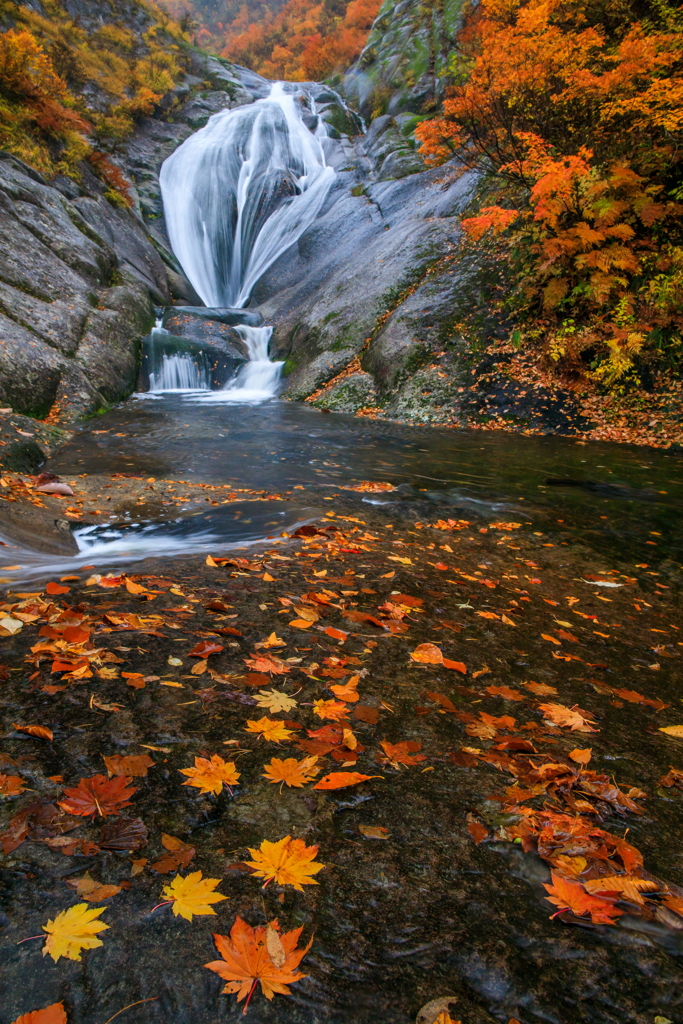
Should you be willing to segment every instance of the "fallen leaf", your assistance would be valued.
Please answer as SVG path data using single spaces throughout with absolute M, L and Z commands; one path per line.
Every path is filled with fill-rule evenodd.
M 386 740 L 381 740 L 380 745 L 384 752 L 385 756 L 378 755 L 377 761 L 381 764 L 387 764 L 397 768 L 401 765 L 414 765 L 426 760 L 426 755 L 415 752 L 420 751 L 422 746 L 421 742 L 413 741 L 403 741 L 393 744 Z
M 305 977 L 297 968 L 310 947 L 312 940 L 302 949 L 296 949 L 303 926 L 280 935 L 286 959 L 280 968 L 272 962 L 267 943 L 267 926 L 261 926 L 253 929 L 237 915 L 229 936 L 213 934 L 217 949 L 223 959 L 210 962 L 203 965 L 216 973 L 227 982 L 222 992 L 236 994 L 239 1003 L 252 993 L 258 982 L 265 997 L 271 1001 L 275 993 L 289 994 L 288 986 Z M 272 921 L 271 927 L 278 929 L 278 921 Z
M 316 764 L 318 760 L 317 756 L 312 755 L 299 761 L 294 758 L 281 759 L 273 757 L 268 765 L 264 766 L 265 770 L 262 776 L 272 783 L 284 783 L 290 787 L 302 787 L 313 779 L 322 770 Z
M 229 787 L 237 784 L 240 777 L 233 762 L 227 762 L 218 755 L 213 755 L 210 759 L 194 756 L 194 767 L 178 770 L 189 778 L 183 785 L 196 787 L 203 793 L 210 793 L 217 795 L 221 793 L 224 785 Z
M 68 813 L 80 816 L 98 815 L 103 816 L 117 814 L 122 808 L 130 805 L 129 797 L 137 791 L 136 787 L 128 787 L 128 779 L 124 776 L 119 776 L 110 780 L 104 774 L 97 774 L 92 777 L 81 779 L 78 786 L 64 790 L 65 799 L 58 804 Z
M 582 765 L 586 765 L 590 762 L 592 754 L 592 748 L 576 748 L 569 752 L 568 756 L 574 761 Z
M 26 733 L 35 737 L 51 741 L 53 740 L 53 733 L 49 728 L 37 725 L 20 725 L 16 723 L 12 723 L 13 728 L 17 731 Z
M 392 834 L 384 826 L 373 826 L 359 825 L 358 828 L 359 832 L 366 838 L 380 840 L 388 840 Z
M 205 659 L 212 654 L 219 653 L 225 649 L 222 645 L 210 640 L 203 640 L 194 647 L 188 654 L 188 656 Z
M 419 645 L 415 650 L 411 652 L 410 657 L 413 661 L 422 664 L 435 665 L 439 665 L 443 663 L 443 655 L 441 650 L 435 644 L 429 643 L 424 643 Z
M 525 682 L 521 684 L 538 696 L 555 695 L 559 692 L 555 687 L 546 684 L 538 683 L 531 681 L 529 682 Z
M 348 633 L 342 630 L 340 630 L 334 627 L 327 627 L 324 631 L 326 635 L 343 643 L 348 637 Z
M 664 733 L 669 736 L 677 738 L 683 738 L 683 725 L 674 725 L 672 726 L 662 727 L 657 730 Z
M 616 907 L 613 900 L 593 896 L 586 892 L 583 885 L 579 882 L 571 881 L 551 872 L 552 884 L 543 884 L 549 894 L 546 899 L 561 910 L 569 910 L 577 916 L 583 916 L 589 913 L 593 923 L 604 924 L 615 924 L 614 918 L 624 913 Z
M 370 776 L 355 772 L 332 772 L 325 776 L 312 787 L 315 789 L 328 790 L 348 787 L 375 778 L 384 778 L 380 775 Z
M 110 775 L 120 776 L 123 775 L 131 777 L 146 777 L 149 768 L 155 765 L 154 759 L 145 754 L 139 755 L 115 755 L 108 757 L 102 755 L 106 768 Z
M 256 877 L 264 878 L 267 884 L 271 879 L 282 885 L 291 884 L 296 890 L 303 891 L 303 884 L 318 884 L 311 876 L 318 873 L 325 865 L 314 860 L 319 848 L 318 846 L 306 847 L 304 841 L 287 836 L 275 843 L 264 840 L 258 849 L 248 848 L 254 860 L 246 862 L 253 869 Z
M 476 844 L 479 845 L 482 841 L 488 837 L 489 833 L 483 823 L 468 813 L 467 818 L 467 829 Z
M 103 945 L 102 940 L 96 934 L 110 927 L 106 923 L 95 920 L 108 908 L 104 907 L 89 908 L 86 902 L 71 907 L 57 915 L 54 920 L 48 920 L 47 925 L 41 927 L 48 934 L 43 949 L 43 956 L 49 954 L 56 963 L 61 957 L 81 961 L 81 950 L 94 948 Z
M 141 818 L 118 818 L 102 825 L 98 842 L 101 849 L 132 852 L 147 844 L 148 831 Z
M 663 888 L 661 884 L 654 880 L 622 875 L 612 875 L 584 881 L 584 887 L 590 894 L 605 893 L 613 894 L 618 892 L 621 897 L 644 906 L 645 901 L 641 895 L 642 892 L 661 892 Z
M 63 595 L 70 592 L 71 587 L 65 587 L 55 582 L 47 582 L 46 589 L 47 594 L 52 596 Z
M 463 674 L 467 674 L 467 669 L 464 663 L 443 658 L 443 662 L 442 663 L 445 668 L 457 671 Z
M 279 934 L 278 930 L 269 922 L 266 927 L 266 947 L 271 961 L 276 968 L 282 968 L 286 961 L 287 955 Z
M 23 1014 L 14 1021 L 13 1024 L 67 1024 L 67 1016 L 65 1011 L 64 1004 L 60 1001 L 42 1009 L 33 1011 Z
M 589 718 L 575 706 L 571 708 L 555 703 L 539 704 L 539 709 L 543 714 L 545 719 L 556 725 L 570 729 L 571 731 L 592 732 L 596 731 L 589 723 Z
M 213 892 L 222 879 L 203 878 L 200 870 L 183 877 L 177 874 L 171 883 L 163 888 L 162 892 L 166 899 L 172 902 L 172 908 L 174 916 L 180 916 L 191 922 L 194 916 L 216 915 L 211 905 L 229 898 L 221 893 Z
M 264 717 L 259 720 L 247 720 L 245 731 L 256 733 L 261 735 L 264 740 L 277 743 L 291 739 L 294 734 L 291 730 L 287 729 L 284 723 L 280 720 Z
M 445 1014 L 449 1017 L 448 1008 L 450 1004 L 457 1002 L 457 996 L 445 996 L 433 1000 L 424 1005 L 417 1014 L 416 1020 L 416 1024 L 437 1024 L 437 1021 L 442 1024 L 442 1020 L 438 1020 Z
M 163 847 L 169 852 L 156 862 L 150 865 L 151 870 L 161 874 L 165 874 L 188 866 L 196 854 L 196 849 L 192 846 L 175 837 L 163 833 L 161 839 Z
M 128 685 L 136 689 L 140 689 L 144 688 L 146 684 L 144 674 L 127 672 L 124 671 L 120 673 L 122 678 L 126 679 Z
M 81 878 L 69 879 L 65 882 L 70 888 L 75 889 L 76 895 L 90 902 L 101 902 L 106 899 L 110 898 L 122 891 L 121 886 L 115 885 L 107 885 L 98 882 L 90 876 L 89 871 Z
M 286 712 L 297 705 L 297 701 L 283 692 L 274 689 L 270 690 L 260 690 L 258 699 L 256 697 L 256 704 L 260 707 L 266 708 L 273 713 Z
M 0 773 L 0 796 L 13 796 L 20 795 L 26 789 L 26 783 L 21 777 L 14 775 L 9 775 Z
M 272 632 L 266 640 L 253 645 L 257 649 L 279 648 L 287 646 L 286 641 L 278 637 L 275 632 Z
M 346 718 L 349 712 L 345 703 L 331 699 L 329 700 L 320 699 L 313 701 L 313 706 L 314 714 L 323 719 L 329 719 L 335 721 L 340 721 Z
M 504 698 L 504 699 L 516 701 L 527 699 L 520 691 L 514 690 L 507 686 L 495 686 L 491 685 L 486 688 L 486 692 L 493 696 L 499 696 Z

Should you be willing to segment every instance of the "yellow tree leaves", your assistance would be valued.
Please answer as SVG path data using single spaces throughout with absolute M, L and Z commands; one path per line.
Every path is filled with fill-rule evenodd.
M 42 928 L 48 934 L 43 949 L 43 956 L 49 954 L 56 963 L 62 957 L 81 961 L 81 950 L 94 948 L 103 945 L 102 940 L 97 937 L 98 933 L 108 928 L 107 924 L 96 919 L 108 908 L 89 908 L 86 902 L 69 908 L 56 916 L 55 920 L 49 920 Z
M 211 905 L 229 898 L 224 895 L 214 891 L 222 879 L 203 878 L 201 871 L 196 871 L 184 877 L 177 875 L 168 886 L 164 886 L 162 893 L 171 904 L 174 916 L 181 916 L 188 921 L 192 921 L 193 916 L 216 915 Z
M 303 927 L 279 935 L 284 960 L 275 953 L 276 959 L 280 961 L 279 966 L 274 963 L 268 948 L 266 926 L 252 928 L 237 915 L 229 936 L 214 934 L 214 941 L 222 958 L 203 965 L 216 973 L 227 982 L 222 992 L 229 994 L 236 993 L 238 1002 L 247 998 L 247 1004 L 258 982 L 266 999 L 272 1000 L 275 993 L 288 995 L 290 985 L 306 976 L 296 969 L 310 948 L 312 938 L 303 949 L 296 949 Z M 269 926 L 279 933 L 278 921 L 272 921 Z
M 245 731 L 259 734 L 264 740 L 277 743 L 291 739 L 293 734 L 281 720 L 264 717 L 258 720 L 247 720 Z
M 319 758 L 315 754 L 298 761 L 294 758 L 281 759 L 277 758 L 272 758 L 269 764 L 265 766 L 263 777 L 272 783 L 283 783 L 290 787 L 302 787 L 313 779 L 320 772 L 320 768 L 315 766 Z
M 226 762 L 218 755 L 213 755 L 210 759 L 196 756 L 194 760 L 194 767 L 178 770 L 189 778 L 183 785 L 193 786 L 199 789 L 201 793 L 210 793 L 216 795 L 221 794 L 224 784 L 228 787 L 237 784 L 240 777 L 233 762 Z
M 266 884 L 272 880 L 282 885 L 289 885 L 302 892 L 304 884 L 319 884 L 311 876 L 318 873 L 325 866 L 321 863 L 315 862 L 314 858 L 318 852 L 318 846 L 307 847 L 303 841 L 287 836 L 275 843 L 264 840 L 258 849 L 248 848 L 254 860 L 245 862 L 254 869 L 255 876 L 265 879 Z

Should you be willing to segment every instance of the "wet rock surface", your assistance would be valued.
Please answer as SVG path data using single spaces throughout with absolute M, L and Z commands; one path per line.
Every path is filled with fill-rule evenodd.
M 506 531 L 462 511 L 470 525 L 449 531 L 423 525 L 455 510 L 416 501 L 397 510 L 370 506 L 354 493 L 337 489 L 322 518 L 302 537 L 226 555 L 246 562 L 207 566 L 203 559 L 148 560 L 107 588 L 86 573 L 64 583 L 69 593 L 49 597 L 41 584 L 37 619 L 4 640 L 3 771 L 24 777 L 33 792 L 4 800 L 1 829 L 30 801 L 55 802 L 80 778 L 104 771 L 102 756 L 148 753 L 154 762 L 120 817 L 78 820 L 61 838 L 102 844 L 102 824 L 140 817 L 147 831 L 133 851 L 70 852 L 38 829 L 4 857 L 2 962 L 8 1016 L 63 999 L 73 1024 L 89 1024 L 141 999 L 150 1001 L 125 1011 L 131 1023 L 213 1024 L 240 1012 L 218 978 L 201 966 L 215 956 L 211 932 L 227 934 L 237 914 L 255 926 L 277 916 L 284 930 L 302 925 L 314 944 L 301 965 L 306 977 L 270 1004 L 256 991 L 248 1012 L 255 1022 L 411 1022 L 425 1002 L 453 994 L 456 1018 L 479 1024 L 500 1020 L 651 1024 L 656 1014 L 675 1020 L 683 1002 L 679 958 L 681 933 L 625 916 L 617 926 L 573 926 L 549 918 L 554 908 L 544 899 L 548 868 L 535 854 L 491 837 L 476 845 L 466 825 L 470 814 L 491 830 L 508 821 L 501 802 L 512 779 L 489 763 L 454 763 L 449 755 L 465 746 L 495 753 L 495 741 L 474 739 L 433 694 L 447 698 L 460 714 L 513 716 L 557 761 L 575 746 L 591 746 L 598 769 L 647 792 L 644 814 L 621 817 L 601 808 L 595 825 L 623 835 L 643 852 L 647 869 L 673 884 L 681 881 L 677 842 L 681 795 L 657 785 L 680 745 L 657 730 L 677 717 L 677 570 L 659 562 L 657 579 L 615 554 L 601 558 L 564 527 L 569 548 L 546 525 L 527 523 Z M 286 790 L 261 777 L 270 757 L 304 757 L 296 743 L 323 724 L 309 706 L 350 674 L 360 672 L 359 702 L 347 704 L 349 725 L 362 748 L 342 754 L 361 772 L 381 777 L 338 791 Z M 84 951 L 82 963 L 42 959 L 40 940 L 17 944 L 78 899 L 65 883 L 87 871 L 101 882 L 131 886 L 105 901 L 103 947 Z M 189 869 L 222 879 L 216 916 L 184 921 L 156 903 L 172 876 L 151 868 L 165 852 L 161 834 L 177 837 L 197 850 Z M 290 834 L 316 845 L 325 868 L 303 893 L 271 882 L 264 890 L 244 865 L 249 849 Z M 32 656 L 45 618 L 56 624 L 75 616 L 92 631 L 91 675 L 72 679 Z M 523 687 L 530 678 L 556 687 L 564 704 L 578 704 L 595 716 L 599 729 L 587 736 L 547 726 L 531 693 L 519 702 L 489 693 L 487 686 Z M 269 713 L 252 704 L 264 686 L 295 694 L 299 705 L 286 714 L 302 725 L 290 741 L 276 746 L 245 732 L 245 721 Z M 242 777 L 232 792 L 209 797 L 186 785 L 179 770 L 215 752 L 236 762 Z M 274 630 L 285 646 L 269 649 L 289 670 L 251 686 L 244 662 Z M 381 741 L 418 741 L 427 760 L 409 767 L 377 764 Z M 378 616 L 402 595 L 418 599 L 394 631 L 352 617 L 356 611 Z M 466 666 L 466 674 L 409 660 L 419 643 L 433 643 Z M 608 689 L 627 685 L 669 704 L 665 711 L 617 701 Z M 314 591 L 326 599 L 307 605 L 320 617 L 306 630 L 291 625 L 291 605 Z M 223 646 L 197 675 L 189 651 L 205 638 Z M 16 731 L 12 722 L 42 724 L 55 734 L 50 742 Z M 551 644 L 541 634 L 558 635 L 558 619 L 570 618 L 573 639 Z M 133 497 L 144 496 L 147 481 L 122 481 Z M 621 584 L 602 592 L 589 581 L 592 574 Z M 515 626 L 481 615 L 507 608 Z M 296 491 L 297 500 L 320 502 L 320 490 Z M 343 770 L 340 761 L 327 752 L 323 771 Z M 84 494 L 96 494 L 103 480 L 83 480 Z M 386 839 L 367 838 L 363 828 L 386 829 Z M 145 679 L 140 689 L 128 684 L 124 671 Z M 322 672 L 348 657 L 347 671 Z

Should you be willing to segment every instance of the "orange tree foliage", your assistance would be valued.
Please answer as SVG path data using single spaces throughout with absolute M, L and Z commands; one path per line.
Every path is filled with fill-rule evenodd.
M 109 187 L 107 194 L 114 202 L 129 204 L 128 182 L 106 153 L 134 129 L 136 118 L 153 113 L 154 106 L 173 86 L 182 72 L 179 46 L 184 35 L 168 16 L 152 3 L 141 3 L 148 27 L 136 35 L 120 21 L 113 20 L 88 33 L 57 4 L 44 5 L 44 13 L 8 0 L 0 0 L 0 18 L 14 26 L 0 32 L 0 147 L 18 156 L 48 176 L 60 173 L 78 176 L 80 161 L 87 159 Z M 97 101 L 90 105 L 86 99 L 86 86 L 97 91 Z
M 289 80 L 321 80 L 349 66 L 360 53 L 380 6 L 381 0 L 352 0 L 348 3 L 343 0 L 289 0 L 280 11 L 243 27 L 237 19 L 228 31 L 222 55 L 247 66 L 270 78 Z
M 683 89 L 680 11 L 663 0 L 484 0 L 466 15 L 451 66 L 453 80 L 440 117 L 423 122 L 417 129 L 422 154 L 433 164 L 455 156 L 467 167 L 484 172 L 486 204 L 462 224 L 472 241 L 495 239 L 512 273 L 510 302 L 528 339 L 542 337 L 549 358 L 571 368 L 590 361 L 594 376 L 606 384 L 638 379 L 636 372 L 664 357 L 678 364 L 683 322 L 683 252 L 681 232 L 683 189 L 680 183 Z

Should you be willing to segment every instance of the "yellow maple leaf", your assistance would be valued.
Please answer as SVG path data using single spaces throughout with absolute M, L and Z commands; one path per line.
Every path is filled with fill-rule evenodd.
M 209 915 L 215 915 L 215 912 L 210 905 L 229 898 L 222 894 L 213 891 L 222 880 L 202 877 L 202 871 L 196 871 L 186 876 L 176 875 L 170 884 L 164 887 L 162 891 L 164 896 L 173 904 L 172 909 L 175 916 L 181 916 L 190 922 L 194 916 Z
M 254 644 L 255 649 L 263 649 L 284 647 L 287 646 L 286 641 L 278 637 L 276 633 L 272 632 L 267 639 L 258 643 Z
M 297 701 L 282 691 L 272 690 L 260 690 L 256 702 L 259 707 L 266 708 L 274 713 L 283 712 L 287 712 L 297 705 Z
M 245 731 L 261 734 L 265 740 L 273 742 L 279 742 L 282 740 L 288 740 L 294 735 L 280 720 L 264 717 L 259 720 L 247 720 Z
M 313 860 L 318 852 L 318 846 L 306 847 L 304 841 L 287 836 L 275 843 L 264 840 L 258 849 L 248 848 L 254 859 L 246 863 L 255 870 L 254 876 L 264 878 L 268 882 L 273 880 L 282 885 L 290 884 L 299 891 L 303 891 L 302 884 L 319 884 L 310 876 L 322 870 L 325 865 Z
M 313 755 L 298 761 L 294 758 L 281 759 L 277 758 L 272 758 L 269 764 L 265 766 L 263 777 L 272 783 L 284 783 L 290 787 L 302 787 L 319 773 L 320 768 L 315 767 L 318 760 L 317 756 Z
M 43 956 L 49 953 L 56 963 L 61 957 L 81 961 L 81 950 L 103 946 L 102 940 L 97 937 L 97 933 L 110 927 L 107 923 L 95 920 L 107 909 L 106 907 L 90 908 L 86 902 L 71 907 L 57 915 L 54 920 L 49 920 L 42 928 L 48 934 L 43 950 Z
M 201 793 L 212 793 L 216 795 L 221 793 L 224 785 L 229 786 L 237 784 L 241 774 L 236 771 L 234 762 L 226 762 L 218 755 L 213 755 L 210 760 L 202 757 L 194 757 L 195 764 L 194 768 L 180 769 L 181 773 L 188 776 L 188 780 L 182 784 L 199 788 Z

